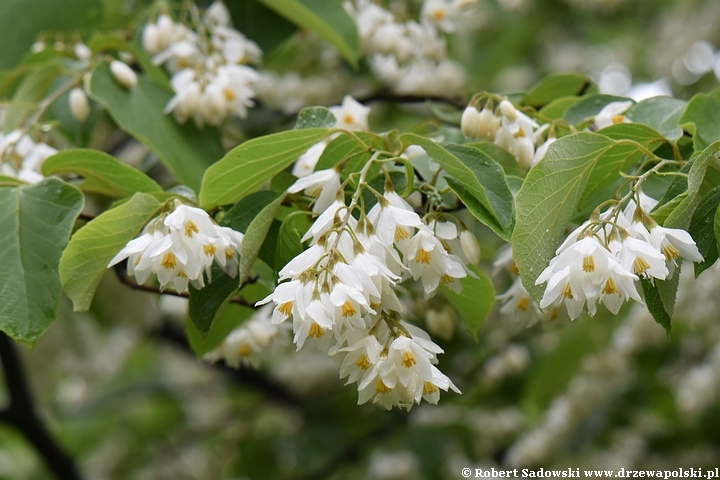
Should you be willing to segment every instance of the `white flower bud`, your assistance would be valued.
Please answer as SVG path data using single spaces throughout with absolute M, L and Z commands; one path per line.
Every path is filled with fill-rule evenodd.
M 159 48 L 161 49 L 172 41 L 173 34 L 175 30 L 175 24 L 169 15 L 163 13 L 158 19 L 156 24 L 158 33 Z
M 229 26 L 231 22 L 231 17 L 229 12 L 227 8 L 222 1 L 215 1 L 208 8 L 205 15 L 208 20 L 213 23 L 217 25 L 225 26 Z
M 528 170 L 532 167 L 535 151 L 533 141 L 526 137 L 521 137 L 516 139 L 513 148 L 517 161 L 521 168 Z
M 461 129 L 464 135 L 469 138 L 476 138 L 480 129 L 481 121 L 481 116 L 477 109 L 473 106 L 468 106 L 464 111 L 461 118 Z
M 494 138 L 500 126 L 501 119 L 494 114 L 489 108 L 484 108 L 479 114 L 479 125 L 477 135 L 480 138 Z
M 513 121 L 517 119 L 517 110 L 511 102 L 507 100 L 503 100 L 499 105 L 499 109 L 502 115 L 506 117 L 510 120 Z
M 91 111 L 91 108 L 87 97 L 82 89 L 78 88 L 71 89 L 69 96 L 69 105 L 71 113 L 78 121 L 83 122 L 87 119 Z
M 118 84 L 127 89 L 135 87 L 137 83 L 137 76 L 133 70 L 126 64 L 117 60 L 115 60 L 110 63 L 110 69 L 111 73 Z
M 160 43 L 160 39 L 159 28 L 154 24 L 149 24 L 144 27 L 142 37 L 142 44 L 144 49 L 151 54 L 157 53 L 161 50 Z
M 88 46 L 81 42 L 77 42 L 74 46 L 73 50 L 76 57 L 81 60 L 85 61 L 89 61 L 92 56 L 92 50 Z
M 480 246 L 475 236 L 468 230 L 462 230 L 459 235 L 460 242 L 463 253 L 469 264 L 478 264 L 481 255 Z

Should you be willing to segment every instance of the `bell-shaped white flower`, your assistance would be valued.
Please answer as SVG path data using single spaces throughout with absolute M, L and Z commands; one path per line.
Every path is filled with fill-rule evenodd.
M 479 112 L 475 106 L 467 106 L 463 112 L 461 119 L 461 129 L 464 135 L 469 138 L 478 138 L 482 119 Z
M 290 193 L 296 193 L 302 190 L 307 194 L 314 198 L 313 213 L 320 213 L 326 210 L 335 200 L 340 189 L 340 174 L 334 167 L 333 169 L 321 170 L 299 179 L 286 190 Z
M 383 196 L 378 198 L 378 203 L 372 207 L 368 214 L 368 218 L 374 227 L 377 236 L 384 244 L 389 245 L 408 239 L 412 233 L 411 228 L 416 228 L 423 225 L 419 217 L 415 212 L 400 208 L 392 205 L 387 198 Z
M 594 122 L 598 130 L 615 124 L 629 122 L 629 121 L 624 114 L 634 103 L 630 100 L 626 101 L 612 102 L 603 107 L 595 117 Z
M 322 140 L 312 146 L 296 160 L 291 173 L 295 176 L 299 178 L 307 177 L 308 175 L 312 174 L 322 154 L 327 146 L 328 142 L 327 140 Z
M 370 107 L 365 106 L 358 102 L 350 95 L 346 95 L 343 100 L 341 106 L 334 106 L 329 108 L 337 120 L 338 127 L 344 129 L 354 131 L 369 130 L 368 121 L 368 116 L 370 111 Z

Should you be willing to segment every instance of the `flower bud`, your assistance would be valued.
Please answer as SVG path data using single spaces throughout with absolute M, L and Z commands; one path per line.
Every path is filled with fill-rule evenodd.
M 127 89 L 135 87 L 137 83 L 137 76 L 133 70 L 126 64 L 117 60 L 113 60 L 110 64 L 110 70 L 112 75 L 118 84 Z
M 518 163 L 523 170 L 528 170 L 532 167 L 535 150 L 533 142 L 528 137 L 520 137 L 515 140 L 513 148 Z
M 75 88 L 70 91 L 69 98 L 69 105 L 71 113 L 78 121 L 83 122 L 87 119 L 90 113 L 91 109 L 88 99 L 84 92 L 81 88 Z
M 158 19 L 157 24 L 159 47 L 161 50 L 172 42 L 173 34 L 175 30 L 175 24 L 171 17 L 166 14 L 162 14 Z
M 489 108 L 483 108 L 479 115 L 479 124 L 477 132 L 477 136 L 480 138 L 494 138 L 498 129 L 500 128 L 501 119 L 494 114 Z
M 142 44 L 144 49 L 151 54 L 157 53 L 161 50 L 160 43 L 159 28 L 154 24 L 149 24 L 144 27 L 142 37 Z
M 73 50 L 76 57 L 81 60 L 85 61 L 89 61 L 92 56 L 92 50 L 88 46 L 81 42 L 77 42 L 74 46 Z
M 468 230 L 462 230 L 459 235 L 460 242 L 463 253 L 466 259 L 469 264 L 477 264 L 480 259 L 481 253 L 479 244 L 475 236 Z
M 476 138 L 478 134 L 480 128 L 481 120 L 480 114 L 477 109 L 473 106 L 468 106 L 464 111 L 461 118 L 461 129 L 463 133 L 466 137 L 472 138 Z
M 517 110 L 511 102 L 507 100 L 502 100 L 499 105 L 499 109 L 502 115 L 508 118 L 508 120 L 513 121 L 517 119 Z

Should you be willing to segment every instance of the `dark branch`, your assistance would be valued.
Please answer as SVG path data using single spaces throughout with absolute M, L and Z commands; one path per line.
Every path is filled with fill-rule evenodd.
M 257 371 L 245 368 L 237 369 L 232 368 L 223 363 L 217 363 L 212 366 L 222 371 L 234 382 L 243 386 L 249 386 L 262 393 L 267 397 L 280 403 L 290 406 L 296 407 L 301 405 L 301 401 L 288 391 L 281 385 L 271 380 L 261 373 Z M 194 355 L 187 341 L 185 334 L 176 327 L 164 321 L 161 327 L 154 332 L 155 336 L 172 344 L 189 354 Z
M 119 280 L 124 284 L 135 290 L 151 293 L 168 295 L 185 298 L 189 298 L 189 293 L 183 293 L 172 290 L 160 290 L 159 287 L 154 286 L 142 285 L 137 283 L 127 275 L 126 262 L 121 262 L 113 268 Z M 256 308 L 255 302 L 251 302 L 240 296 L 235 296 L 230 299 L 229 302 L 253 308 Z M 254 276 L 250 276 L 242 286 L 258 282 L 258 278 Z
M 11 402 L 0 413 L 0 420 L 18 429 L 34 447 L 57 478 L 61 480 L 76 480 L 81 479 L 72 460 L 53 440 L 40 420 L 35 410 L 33 401 L 13 342 L 4 332 L 0 332 L 0 357 Z
M 377 101 L 381 101 L 397 103 L 423 103 L 427 101 L 450 104 L 458 108 L 464 108 L 467 106 L 467 102 L 461 99 L 438 96 L 405 95 L 398 95 L 386 92 L 378 92 L 367 97 L 359 98 L 358 102 L 365 104 Z

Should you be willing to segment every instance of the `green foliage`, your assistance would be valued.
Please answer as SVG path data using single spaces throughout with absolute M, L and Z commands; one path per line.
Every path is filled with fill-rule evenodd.
M 329 134 L 328 130 L 323 128 L 286 131 L 247 141 L 229 152 L 224 158 L 207 169 L 203 178 L 199 198 L 204 209 L 211 209 L 221 205 L 226 205 L 234 203 L 256 190 L 267 181 L 290 165 L 311 146 Z
M 582 100 L 568 108 L 563 117 L 571 124 L 577 124 L 593 117 L 599 113 L 607 104 L 620 101 L 628 101 L 628 98 L 604 94 L 598 94 L 594 95 L 589 95 Z
M 208 334 L 219 311 L 229 300 L 238 288 L 240 278 L 236 274 L 234 278 L 226 274 L 219 265 L 213 263 L 211 272 L 211 279 L 205 287 L 199 290 L 190 286 L 190 296 L 188 314 L 198 332 L 205 338 Z
M 195 321 L 190 321 L 186 322 L 186 334 L 191 347 L 195 354 L 200 357 L 217 347 L 227 336 L 236 327 L 252 315 L 254 309 L 246 306 L 229 303 L 224 305 L 217 314 L 213 320 L 212 327 L 206 334 L 201 333 L 196 326 Z
M 652 128 L 671 141 L 677 141 L 682 137 L 683 132 L 679 126 L 679 121 L 687 105 L 686 101 L 666 96 L 650 97 L 634 105 L 627 111 L 626 116 L 633 122 L 644 124 Z
M 6 68 L 14 66 L 27 52 L 35 41 L 38 34 L 44 31 L 66 32 L 88 27 L 95 23 L 101 18 L 103 11 L 103 2 L 99 0 L 4 0 L 0 5 L 0 32 L 4 32 L 0 38 L 0 68 Z
M 279 271 L 283 267 L 291 260 L 303 251 L 303 247 L 301 239 L 308 227 L 308 217 L 305 212 L 299 211 L 287 215 L 283 221 L 279 230 L 277 247 L 275 261 L 275 269 Z
M 296 121 L 295 129 L 321 128 L 332 128 L 337 126 L 337 120 L 332 112 L 327 107 L 308 107 L 301 110 L 298 114 L 297 123 Z
M 128 197 L 137 192 L 152 194 L 159 194 L 163 192 L 162 188 L 151 178 L 131 166 L 122 163 L 110 155 L 93 149 L 71 149 L 58 153 L 44 162 L 42 168 L 42 172 L 45 176 L 68 173 L 79 175 L 85 179 L 78 185 L 81 190 L 118 198 Z
M 704 261 L 694 265 L 696 277 L 705 270 L 711 267 L 718 258 L 718 253 L 715 229 L 715 220 L 717 217 L 717 208 L 720 203 L 720 185 L 711 190 L 708 194 L 703 197 L 693 215 L 688 230 L 694 240 L 695 240 L 698 250 L 703 257 Z
M 702 94 L 697 94 L 691 99 L 682 115 L 678 121 L 680 126 L 692 134 L 694 149 L 697 152 L 705 149 L 711 145 L 715 141 L 720 140 L 720 100 L 712 95 Z
M 520 103 L 536 108 L 540 108 L 561 97 L 572 96 L 580 96 L 596 89 L 595 85 L 587 76 L 576 73 L 555 73 L 547 76 L 534 85 L 522 99 Z
M 59 266 L 60 279 L 67 295 L 73 301 L 76 312 L 89 309 L 97 286 L 107 270 L 107 265 L 122 248 L 139 233 L 145 224 L 159 212 L 161 204 L 155 197 L 142 193 L 137 193 L 125 203 L 104 212 L 89 222 L 74 234 L 62 255 Z
M 28 118 L 34 109 L 34 106 L 46 96 L 51 86 L 60 73 L 61 69 L 57 63 L 52 62 L 38 66 L 32 70 L 27 75 L 23 77 L 14 93 L 10 107 L 7 112 L 4 122 L 4 128 L 6 132 L 10 131 L 21 126 Z
M 477 341 L 480 332 L 495 302 L 496 291 L 491 280 L 486 274 L 476 267 L 470 266 L 469 268 L 477 277 L 468 276 L 460 280 L 463 290 L 458 294 L 443 285 L 441 289 L 443 294 L 458 311 L 465 325 Z
M 58 267 L 61 255 L 68 241 L 72 227 L 84 204 L 84 200 L 80 191 L 58 179 L 51 178 L 34 185 L 0 189 L 0 241 L 4 247 L 0 266 L 0 329 L 17 341 L 33 344 L 56 318 L 61 293 L 61 285 Z
M 615 142 L 602 135 L 589 133 L 580 133 L 561 138 L 552 144 L 543 160 L 530 171 L 516 197 L 516 224 L 512 236 L 513 254 L 525 287 L 538 303 L 545 288 L 535 285 L 535 280 L 549 263 L 557 247 L 565 237 L 567 226 L 576 213 L 595 195 L 614 183 L 618 177 L 619 172 L 637 159 L 640 151 L 638 145 L 631 142 Z
M 197 191 L 207 167 L 222 157 L 223 152 L 217 130 L 206 126 L 202 131 L 189 124 L 179 125 L 170 117 L 164 114 L 164 109 L 171 96 L 165 89 L 139 76 L 137 86 L 128 90 L 117 84 L 110 73 L 108 65 L 103 63 L 94 70 L 90 84 L 90 92 L 93 98 L 105 107 L 119 126 L 141 141 L 155 154 L 180 182 Z
M 95 54 L 112 50 L 131 53 L 133 57 L 152 82 L 162 87 L 169 92 L 173 92 L 167 75 L 163 69 L 154 64 L 148 54 L 136 43 L 125 41 L 113 35 L 98 35 L 91 39 L 88 46 Z
M 360 53 L 359 39 L 355 22 L 349 15 L 339 1 L 335 0 L 259 0 L 264 4 L 298 26 L 312 31 L 335 47 L 353 66 L 357 66 Z

